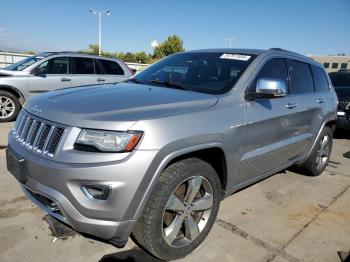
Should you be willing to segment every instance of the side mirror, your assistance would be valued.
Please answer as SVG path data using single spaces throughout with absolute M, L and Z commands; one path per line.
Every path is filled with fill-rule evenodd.
M 32 69 L 30 73 L 33 75 L 38 76 L 44 76 L 45 74 L 41 72 L 41 68 L 37 67 L 33 68 L 35 69 Z
M 256 87 L 255 92 L 247 94 L 250 99 L 263 98 L 271 98 L 282 97 L 286 95 L 287 93 L 287 87 L 284 80 L 279 79 L 265 78 L 261 78 L 259 79 L 258 79 Z

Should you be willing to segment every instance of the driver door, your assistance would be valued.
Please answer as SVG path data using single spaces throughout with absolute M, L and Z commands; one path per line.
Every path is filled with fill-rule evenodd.
M 241 159 L 239 177 L 238 176 L 239 183 L 244 183 L 279 168 L 290 161 L 296 154 L 296 148 L 294 148 L 294 137 L 297 130 L 298 116 L 298 102 L 297 97 L 286 94 L 284 97 L 264 98 L 257 98 L 251 101 L 247 101 L 245 104 L 246 117 L 245 126 L 243 137 L 243 150 Z M 274 79 L 283 80 L 288 88 L 288 77 L 286 61 L 282 58 L 274 58 L 265 63 L 253 82 L 249 90 L 254 93 L 258 79 Z
M 70 57 L 55 57 L 50 59 L 43 62 L 31 71 L 33 73 L 29 75 L 28 82 L 28 89 L 30 96 L 36 94 L 54 90 L 73 86 L 73 82 L 70 73 Z

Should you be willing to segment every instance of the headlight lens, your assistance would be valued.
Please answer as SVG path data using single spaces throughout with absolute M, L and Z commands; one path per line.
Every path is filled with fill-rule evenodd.
M 97 150 L 105 152 L 129 152 L 133 150 L 139 141 L 143 133 L 138 131 L 127 132 L 123 132 L 107 131 L 97 130 L 83 129 L 80 133 L 76 141 L 76 145 L 84 145 L 96 148 Z

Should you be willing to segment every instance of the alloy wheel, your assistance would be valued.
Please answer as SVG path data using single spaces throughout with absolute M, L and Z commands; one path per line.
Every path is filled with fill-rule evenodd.
M 213 190 L 209 181 L 205 178 L 201 176 L 195 176 L 187 179 L 178 185 L 169 198 L 166 205 L 163 216 L 162 230 L 164 239 L 168 245 L 178 248 L 179 247 L 183 247 L 194 241 L 204 229 L 209 219 L 213 203 Z
M 319 150 L 317 151 L 316 162 L 316 166 L 317 170 L 320 170 L 326 165 L 329 158 L 330 150 L 330 142 L 331 140 L 328 134 L 325 134 L 320 141 Z
M 15 103 L 11 98 L 4 96 L 0 96 L 0 119 L 6 119 L 12 116 L 15 112 Z

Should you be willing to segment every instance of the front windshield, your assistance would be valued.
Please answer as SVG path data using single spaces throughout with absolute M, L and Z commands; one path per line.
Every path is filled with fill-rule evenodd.
M 216 52 L 199 52 L 197 53 L 183 53 L 175 54 L 164 59 L 141 72 L 130 80 L 138 83 L 151 85 L 162 86 L 169 88 L 176 88 L 211 94 L 222 94 L 229 91 L 233 87 L 247 67 L 256 56 L 248 54 L 239 54 Z
M 21 71 L 28 67 L 29 66 L 44 58 L 44 56 L 31 56 L 9 66 L 5 68 L 4 69 L 12 71 Z

